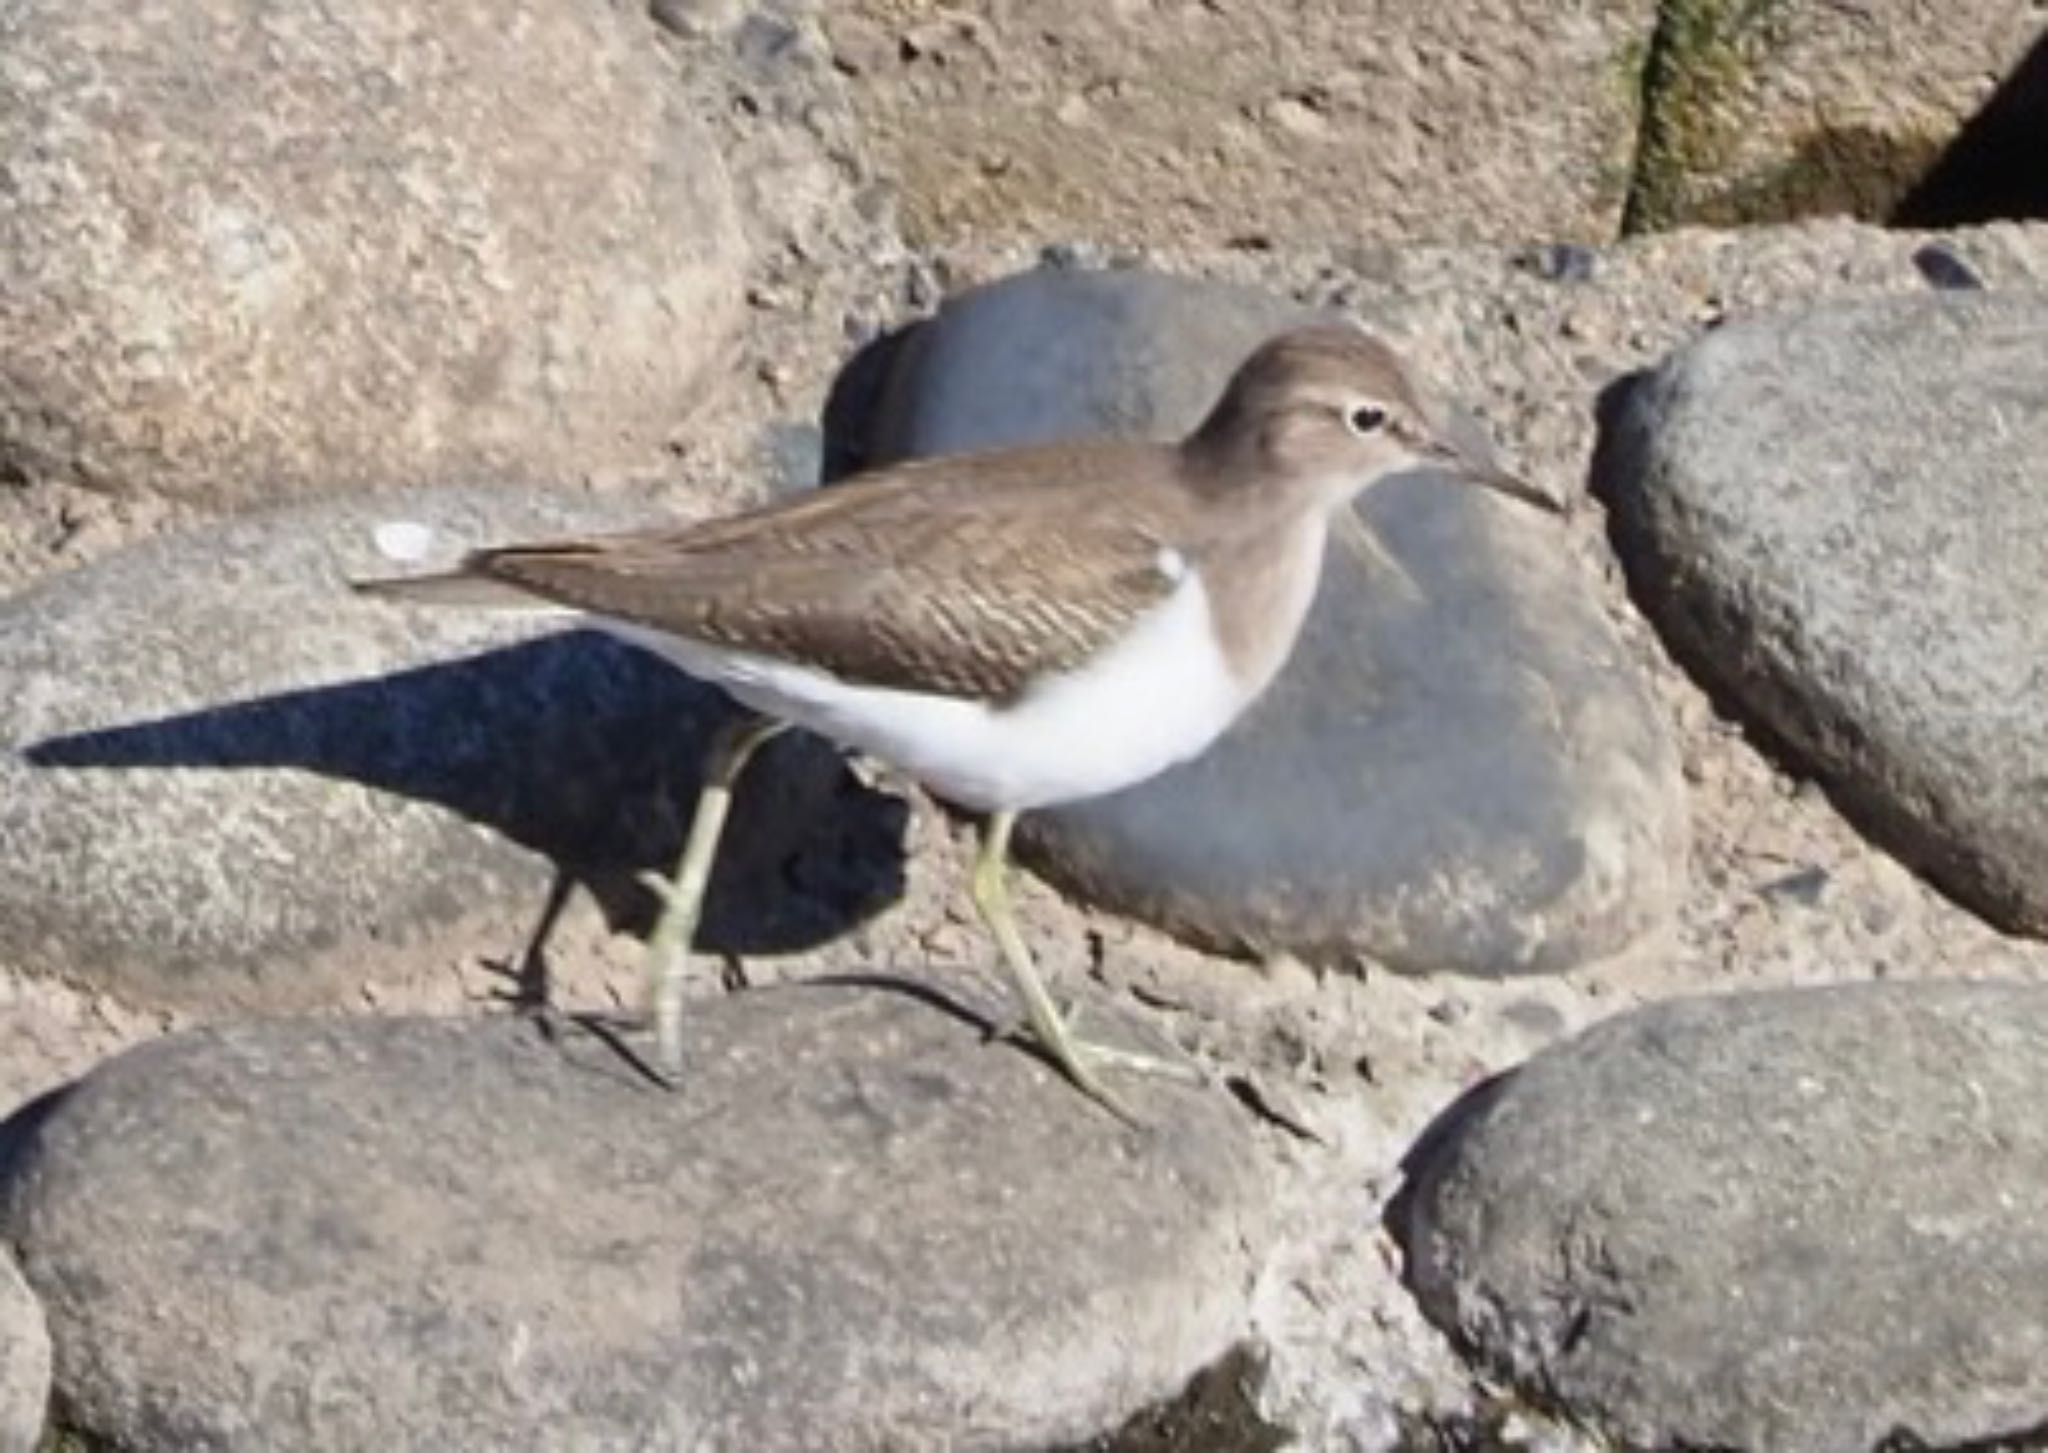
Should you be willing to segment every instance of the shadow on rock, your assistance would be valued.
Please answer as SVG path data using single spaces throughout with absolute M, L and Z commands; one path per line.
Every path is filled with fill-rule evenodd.
M 1388 1202 L 1382 1217 L 1382 1227 L 1403 1250 L 1405 1259 L 1404 1284 L 1414 1291 L 1413 1271 L 1417 1260 L 1416 1238 L 1424 1233 L 1418 1202 L 1430 1178 L 1446 1164 L 1450 1153 L 1471 1125 L 1484 1118 L 1514 1078 L 1516 1071 L 1512 1068 L 1480 1081 L 1436 1114 L 1400 1159 L 1403 1183 Z
M 2044 34 L 1893 212 L 1890 225 L 1940 230 L 1992 221 L 2048 218 L 2048 169 L 2041 165 L 2042 137 L 2048 133 L 2048 31 Z
M 67 1084 L 48 1091 L 21 1105 L 0 1122 L 0 1194 L 4 1194 L 10 1169 L 16 1160 L 33 1142 L 42 1125 L 52 1116 L 72 1090 L 72 1085 Z
M 577 883 L 591 889 L 614 929 L 644 933 L 655 913 L 654 896 L 635 880 L 641 871 L 669 872 L 681 847 L 710 737 L 736 710 L 721 694 L 596 631 L 574 631 L 446 663 L 46 739 L 27 748 L 26 760 L 43 769 L 298 769 L 446 808 L 547 857 L 558 868 L 558 902 Z M 793 733 L 766 747 L 742 783 L 708 896 L 698 945 L 713 954 L 799 951 L 836 936 L 901 897 L 905 804 L 859 785 L 829 745 Z
M 900 377 L 906 350 L 914 347 L 925 324 L 914 323 L 880 334 L 864 344 L 836 375 L 823 410 L 822 424 L 824 437 L 822 483 L 833 484 L 858 474 L 886 458 L 875 437 L 875 421 L 883 416 L 893 379 Z

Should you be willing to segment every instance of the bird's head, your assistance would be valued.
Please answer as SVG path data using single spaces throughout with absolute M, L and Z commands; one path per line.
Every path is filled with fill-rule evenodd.
M 1425 402 L 1406 365 L 1386 343 L 1360 330 L 1337 324 L 1296 328 L 1263 344 L 1239 367 L 1209 416 L 1181 448 L 1210 478 L 1282 480 L 1332 509 L 1378 479 L 1408 470 L 1431 468 L 1555 513 L 1562 506 L 1529 483 L 1498 468 L 1448 432 Z

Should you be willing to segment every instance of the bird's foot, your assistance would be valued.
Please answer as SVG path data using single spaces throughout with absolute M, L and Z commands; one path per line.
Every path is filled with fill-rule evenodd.
M 1104 1084 L 1098 1072 L 1104 1070 L 1157 1076 L 1192 1085 L 1207 1085 L 1210 1077 L 1191 1059 L 1176 1050 L 1174 1059 L 1126 1046 L 1082 1038 L 1077 1032 L 1081 1011 L 1075 1006 L 1056 1007 L 1049 1001 L 1035 1011 L 1029 1010 L 993 1031 L 988 1038 L 1018 1044 L 1045 1057 L 1077 1088 L 1129 1125 L 1138 1126 L 1141 1122 L 1125 1101 Z

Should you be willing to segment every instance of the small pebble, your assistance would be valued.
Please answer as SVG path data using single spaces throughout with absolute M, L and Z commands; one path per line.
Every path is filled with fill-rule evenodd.
M 1982 291 L 1985 285 L 1980 276 L 1952 249 L 1941 243 L 1930 243 L 1916 250 L 1912 256 L 1912 262 L 1923 278 L 1935 289 L 1941 291 Z
M 1593 281 L 1598 269 L 1599 255 L 1592 249 L 1581 244 L 1545 244 L 1527 249 L 1515 256 L 1514 265 L 1548 282 L 1583 283 Z

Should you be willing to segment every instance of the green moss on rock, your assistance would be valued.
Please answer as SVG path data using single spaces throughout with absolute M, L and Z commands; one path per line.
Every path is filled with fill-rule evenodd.
M 1694 219 L 1694 200 L 1701 179 L 1721 177 L 1733 162 L 1742 130 L 1739 105 L 1758 62 L 1781 43 L 1784 0 L 1664 0 L 1644 61 L 1638 153 L 1623 224 L 1624 233 L 1660 230 Z

